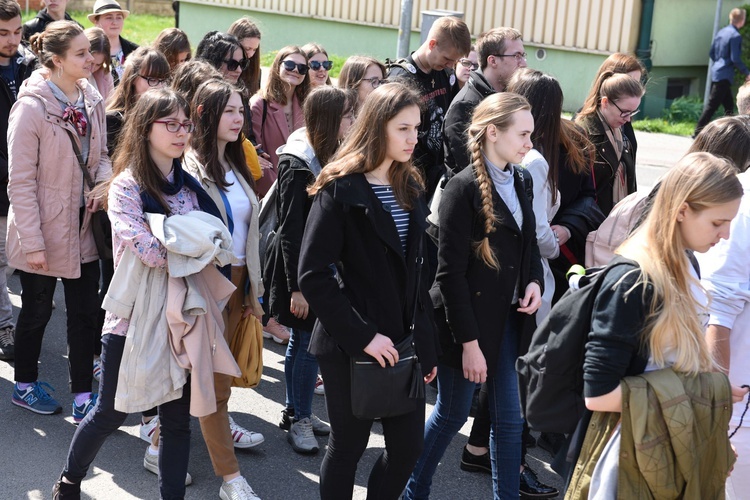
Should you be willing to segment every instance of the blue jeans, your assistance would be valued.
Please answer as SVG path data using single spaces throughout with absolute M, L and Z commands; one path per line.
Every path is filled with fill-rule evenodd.
M 312 413 L 312 404 L 318 369 L 317 359 L 307 351 L 311 338 L 311 332 L 295 328 L 290 328 L 291 334 L 286 352 L 285 361 L 286 396 L 286 408 L 293 408 L 295 420 L 299 420 L 310 417 Z
M 519 474 L 521 462 L 521 439 L 523 424 L 521 412 L 515 363 L 517 356 L 519 331 L 517 312 L 509 313 L 494 376 L 487 379 L 490 413 L 492 424 L 490 435 L 490 451 L 492 466 L 494 499 L 519 499 Z M 429 499 L 432 477 L 447 447 L 468 418 L 476 385 L 463 377 L 463 371 L 440 364 L 438 370 L 438 396 L 436 406 L 425 426 L 424 450 L 407 484 L 404 500 Z
M 117 388 L 118 375 L 125 344 L 125 336 L 106 334 L 102 336 L 102 370 L 98 401 L 94 408 L 83 420 L 76 431 L 71 442 L 63 474 L 71 482 L 80 483 L 85 477 L 90 466 L 107 437 L 118 429 L 126 419 L 127 414 L 114 409 L 114 400 Z M 161 429 L 159 448 L 159 482 L 161 498 L 165 500 L 184 499 L 185 487 L 185 477 L 187 472 L 190 446 L 190 380 L 188 379 L 181 398 L 158 406 Z

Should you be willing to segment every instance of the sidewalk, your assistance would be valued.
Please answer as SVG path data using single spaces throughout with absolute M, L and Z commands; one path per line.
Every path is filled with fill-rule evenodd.
M 650 190 L 659 178 L 685 154 L 693 142 L 692 138 L 665 134 L 641 132 L 636 131 L 637 146 L 636 161 L 638 188 Z

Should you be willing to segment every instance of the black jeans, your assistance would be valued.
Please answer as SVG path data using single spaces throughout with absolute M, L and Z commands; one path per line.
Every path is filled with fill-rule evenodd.
M 731 87 L 731 82 L 728 80 L 722 80 L 718 82 L 712 82 L 708 101 L 705 106 L 703 111 L 697 123 L 694 133 L 696 135 L 708 124 L 716 111 L 718 110 L 719 106 L 723 106 L 725 116 L 733 115 L 735 102 Z
M 367 446 L 373 421 L 358 419 L 351 412 L 351 383 L 349 358 L 341 352 L 340 356 L 323 356 L 318 358 L 319 367 L 326 384 L 326 404 L 331 427 L 327 451 L 321 465 L 320 492 L 321 500 L 336 500 L 352 497 L 357 465 Z M 385 450 L 375 464 L 369 476 L 367 499 L 398 499 L 402 492 L 423 449 L 425 412 L 421 405 L 415 412 L 381 420 L 385 439 Z
M 84 479 L 90 466 L 107 437 L 118 429 L 126 419 L 127 414 L 114 409 L 114 400 L 117 388 L 118 375 L 126 338 L 119 335 L 106 334 L 102 338 L 102 371 L 98 400 L 95 407 L 80 424 L 73 437 L 69 450 L 63 474 L 70 482 L 79 483 Z M 158 406 L 161 426 L 159 464 L 159 481 L 161 497 L 164 500 L 183 499 L 185 492 L 185 481 L 188 465 L 190 446 L 190 380 L 188 379 L 181 398 Z
M 94 353 L 94 343 L 101 331 L 97 329 L 97 318 L 99 307 L 98 291 L 99 285 L 99 262 L 81 264 L 81 276 L 76 279 L 61 279 L 64 287 L 67 324 L 67 348 L 70 389 L 72 393 L 90 392 L 92 387 L 92 365 Z M 21 271 L 20 275 L 22 304 L 16 327 L 15 350 L 15 381 L 25 383 L 35 382 L 38 378 L 38 364 L 44 333 L 52 313 L 52 304 L 57 278 Z

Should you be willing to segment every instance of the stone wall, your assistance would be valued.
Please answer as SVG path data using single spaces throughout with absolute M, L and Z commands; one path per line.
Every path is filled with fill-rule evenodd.
M 117 0 L 123 9 L 130 10 L 131 13 L 144 14 L 152 14 L 169 16 L 173 16 L 174 12 L 172 8 L 172 0 Z M 95 0 L 69 0 L 67 9 L 73 11 L 92 12 Z M 21 0 L 22 8 L 24 5 L 25 0 Z

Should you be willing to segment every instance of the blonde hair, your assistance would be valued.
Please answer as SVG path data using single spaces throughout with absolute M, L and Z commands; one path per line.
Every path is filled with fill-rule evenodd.
M 729 16 L 730 23 L 734 25 L 745 20 L 746 18 L 746 10 L 741 8 L 735 8 L 730 11 Z
M 468 143 L 472 158 L 472 164 L 482 200 L 482 208 L 481 212 L 484 218 L 484 238 L 474 244 L 477 256 L 489 267 L 496 270 L 501 269 L 498 260 L 489 243 L 489 234 L 496 230 L 495 223 L 500 220 L 494 210 L 492 192 L 493 188 L 484 158 L 482 150 L 485 141 L 487 130 L 491 125 L 501 132 L 506 130 L 513 124 L 515 113 L 522 110 L 530 111 L 531 107 L 528 101 L 524 97 L 510 92 L 494 93 L 483 100 L 475 109 L 471 123 L 468 129 Z
M 717 366 L 704 337 L 704 328 L 698 314 L 700 306 L 693 296 L 691 287 L 700 285 L 699 281 L 691 275 L 684 241 L 679 227 L 678 214 L 686 204 L 695 213 L 739 199 L 743 193 L 736 169 L 729 161 L 704 152 L 687 154 L 664 176 L 650 212 L 643 223 L 615 252 L 638 263 L 642 272 L 637 285 L 643 285 L 644 293 L 649 284 L 654 290 L 647 312 L 646 326 L 641 334 L 641 343 L 648 346 L 654 362 L 659 366 L 667 366 L 666 353 L 674 349 L 674 370 L 690 374 L 714 370 Z

